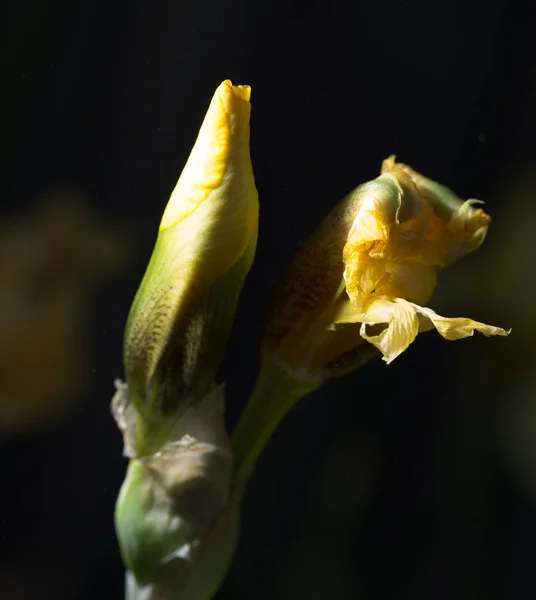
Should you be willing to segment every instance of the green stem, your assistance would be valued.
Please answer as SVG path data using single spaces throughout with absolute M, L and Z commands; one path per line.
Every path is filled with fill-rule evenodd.
M 172 429 L 172 424 L 162 422 L 157 425 L 148 423 L 142 416 L 138 416 L 136 427 L 135 452 L 137 457 L 145 457 L 153 455 L 160 450 L 166 442 Z
M 299 381 L 291 377 L 271 360 L 267 359 L 262 361 L 260 372 L 250 399 L 232 435 L 231 446 L 233 454 L 234 468 L 233 490 L 240 490 L 251 473 L 258 458 L 275 429 L 287 413 L 298 400 L 318 387 L 318 383 L 305 382 Z

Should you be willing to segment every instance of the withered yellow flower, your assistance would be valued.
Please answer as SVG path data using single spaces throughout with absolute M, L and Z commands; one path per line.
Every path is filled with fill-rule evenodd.
M 206 394 L 220 364 L 243 282 L 251 265 L 256 247 L 259 207 L 249 149 L 250 91 L 249 86 L 236 86 L 225 80 L 215 92 L 193 148 L 164 213 L 153 254 L 131 309 L 125 331 L 124 358 L 129 395 L 140 417 L 138 433 L 144 428 L 162 432 L 171 428 L 175 420 L 190 406 Z
M 401 354 L 414 340 L 419 332 L 435 328 L 446 339 L 453 340 L 471 336 L 475 330 L 487 335 L 507 335 L 506 330 L 464 318 L 445 318 L 425 306 L 435 288 L 438 271 L 479 247 L 485 238 L 490 220 L 475 200 L 462 201 L 446 188 L 426 178 L 391 157 L 384 161 L 380 177 L 359 187 L 347 196 L 325 220 L 304 247 L 298 253 L 278 286 L 263 341 L 263 351 L 298 379 L 314 381 L 351 370 L 367 359 L 376 347 L 388 363 Z

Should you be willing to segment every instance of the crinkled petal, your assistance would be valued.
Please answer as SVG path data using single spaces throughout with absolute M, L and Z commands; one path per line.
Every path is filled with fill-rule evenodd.
M 349 233 L 349 239 L 350 244 L 362 246 L 371 242 L 375 242 L 375 244 L 370 246 L 368 250 L 372 255 L 382 256 L 383 251 L 385 244 L 389 238 L 390 228 L 390 224 L 384 213 L 378 209 L 374 209 L 362 208 L 359 212 Z
M 473 335 L 475 330 L 489 337 L 494 335 L 507 336 L 510 332 L 498 327 L 489 325 L 466 318 L 448 318 L 439 315 L 429 308 L 412 304 L 419 315 L 419 331 L 425 331 L 434 328 L 439 332 L 441 336 L 448 340 L 456 340 L 471 336 Z
M 372 258 L 367 254 L 356 251 L 354 255 L 346 261 L 344 275 L 347 294 L 354 305 L 359 311 L 370 300 L 371 296 L 385 281 L 385 261 Z
M 384 360 L 389 364 L 413 342 L 419 332 L 419 326 L 416 311 L 412 304 L 400 298 L 394 298 L 393 300 L 377 299 L 369 304 L 366 311 L 362 314 L 360 335 L 367 341 L 372 344 L 382 352 Z M 367 335 L 367 325 L 386 324 L 386 328 L 377 335 Z
M 382 241 L 380 253 L 389 239 L 392 226 L 398 223 L 397 216 L 402 206 L 402 191 L 395 177 L 387 174 L 361 187 L 361 191 L 359 203 L 359 208 L 348 236 L 348 241 L 350 245 L 359 247 L 370 242 Z M 371 257 L 376 255 L 371 252 Z
M 464 202 L 459 209 L 454 212 L 449 222 L 447 239 L 448 253 L 447 261 L 449 265 L 479 248 L 486 236 L 491 219 L 481 208 L 476 209 L 472 207 L 476 204 L 483 204 L 483 202 L 478 200 L 471 199 Z

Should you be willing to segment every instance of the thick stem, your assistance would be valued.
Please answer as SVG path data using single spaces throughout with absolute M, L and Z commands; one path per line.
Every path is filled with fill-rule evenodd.
M 299 399 L 317 388 L 319 383 L 301 382 L 291 377 L 270 359 L 264 359 L 262 363 L 260 373 L 249 401 L 232 435 L 231 446 L 233 454 L 234 468 L 233 489 L 239 493 L 271 435 L 284 417 Z

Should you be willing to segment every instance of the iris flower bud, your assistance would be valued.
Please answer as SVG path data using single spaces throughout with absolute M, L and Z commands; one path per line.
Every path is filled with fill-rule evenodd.
M 249 152 L 250 87 L 233 85 L 225 80 L 216 90 L 193 148 L 164 213 L 155 247 L 144 277 L 131 308 L 125 331 L 124 358 L 128 394 L 137 412 L 137 424 L 133 446 L 138 456 L 152 454 L 162 446 L 174 425 L 184 412 L 207 394 L 221 361 L 242 286 L 252 262 L 256 246 L 258 222 L 258 199 Z

